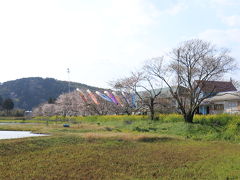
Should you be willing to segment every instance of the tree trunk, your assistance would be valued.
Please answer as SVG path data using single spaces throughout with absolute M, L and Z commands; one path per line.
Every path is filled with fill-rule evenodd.
M 185 122 L 189 123 L 193 123 L 193 121 L 194 113 L 190 113 L 192 112 L 185 114 L 184 113 L 184 118 Z
M 151 108 L 150 111 L 151 120 L 154 120 L 154 115 L 155 113 L 153 108 Z
M 129 117 L 131 114 L 128 110 L 127 110 L 124 111 L 126 112 Z
M 150 107 L 150 112 L 151 120 L 154 120 L 155 110 L 154 111 L 154 106 L 153 99 L 151 99 L 151 100 L 150 104 L 151 102 L 149 109 Z

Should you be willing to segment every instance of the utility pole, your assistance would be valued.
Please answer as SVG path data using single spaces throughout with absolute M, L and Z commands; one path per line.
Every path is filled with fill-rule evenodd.
M 67 68 L 68 78 L 68 90 L 70 94 L 70 70 L 71 69 Z
M 68 95 L 70 96 L 70 70 L 71 69 L 67 68 L 68 78 L 68 92 L 69 94 Z M 68 120 L 70 123 L 69 115 L 70 117 L 70 99 L 68 99 L 69 102 L 67 104 L 67 114 Z

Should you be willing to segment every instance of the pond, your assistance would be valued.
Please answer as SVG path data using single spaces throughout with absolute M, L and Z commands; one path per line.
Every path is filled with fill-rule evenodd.
M 0 125 L 23 125 L 30 124 L 28 125 L 34 124 L 32 125 L 37 124 L 42 124 L 40 123 L 32 123 L 18 122 L 0 122 Z
M 46 134 L 35 134 L 30 131 L 0 131 L 0 140 L 3 139 L 8 139 L 23 138 L 27 137 L 42 136 L 49 136 Z

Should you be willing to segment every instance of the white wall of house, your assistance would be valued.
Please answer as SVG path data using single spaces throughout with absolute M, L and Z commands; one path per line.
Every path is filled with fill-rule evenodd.
M 214 96 L 211 97 L 204 100 L 200 106 L 199 111 L 199 112 L 203 114 L 207 114 L 208 111 L 210 115 L 211 114 L 218 114 L 223 113 L 236 114 L 240 114 L 240 92 L 238 91 L 235 91 L 231 92 L 223 92 L 219 93 Z
M 227 113 L 231 114 L 240 113 L 240 101 L 236 100 L 233 100 L 229 101 L 223 101 L 215 102 L 208 106 L 210 106 L 210 112 L 208 113 L 212 114 L 216 114 Z
M 240 109 L 239 106 L 240 101 L 225 101 L 224 108 L 225 113 L 232 113 L 230 114 L 235 113 L 240 113 Z

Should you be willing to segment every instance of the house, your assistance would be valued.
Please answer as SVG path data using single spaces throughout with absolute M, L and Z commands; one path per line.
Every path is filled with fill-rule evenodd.
M 201 104 L 199 108 L 199 113 L 202 114 L 207 114 L 228 113 L 235 113 L 240 112 L 240 107 L 238 110 L 238 101 L 240 104 L 240 95 L 236 88 L 234 86 L 232 82 L 232 81 L 227 82 L 225 81 L 202 81 L 200 85 L 200 88 L 202 92 L 202 96 L 208 96 Z
M 230 113 L 240 113 L 240 94 L 234 86 L 232 81 L 196 81 L 199 87 L 200 96 L 207 97 L 201 104 L 198 109 L 197 113 L 202 114 L 207 114 Z M 166 113 L 175 113 L 179 112 L 178 105 L 177 101 L 173 98 L 169 88 L 163 88 L 159 89 L 154 89 L 155 93 L 161 92 L 156 101 L 157 103 L 156 108 L 155 106 L 157 112 Z M 188 105 L 189 101 L 187 89 L 181 86 L 177 88 L 177 86 L 172 87 L 173 92 L 177 91 L 181 95 L 181 99 L 186 101 L 184 102 Z M 138 93 L 142 96 L 148 97 L 149 96 L 149 91 L 142 91 Z M 139 108 L 141 103 L 139 98 L 137 98 L 136 101 Z M 148 99 L 146 97 L 146 101 L 148 101 Z M 145 111 L 149 111 L 146 108 Z
M 230 91 L 226 92 L 222 92 L 218 93 L 214 96 L 208 98 L 204 100 L 201 106 L 202 107 L 207 107 L 208 111 L 205 112 L 208 114 L 215 114 L 226 113 L 235 114 L 240 113 L 240 92 L 238 91 Z

